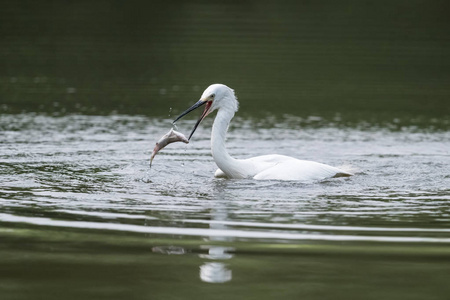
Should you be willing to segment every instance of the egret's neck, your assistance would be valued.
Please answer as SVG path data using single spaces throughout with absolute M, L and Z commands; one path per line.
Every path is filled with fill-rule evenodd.
M 226 135 L 230 121 L 233 117 L 235 112 L 230 109 L 219 109 L 212 128 L 211 141 L 211 145 L 212 155 L 217 165 L 228 177 L 233 178 L 241 178 L 245 177 L 245 166 L 243 166 L 244 163 L 231 157 L 228 153 L 225 145 Z

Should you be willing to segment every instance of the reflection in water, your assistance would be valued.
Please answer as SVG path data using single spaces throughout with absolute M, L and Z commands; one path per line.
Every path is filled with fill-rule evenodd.
M 183 247 L 169 246 L 156 246 L 152 248 L 152 252 L 170 255 L 182 255 L 186 253 L 185 249 Z
M 200 268 L 200 279 L 205 282 L 214 283 L 222 283 L 231 281 L 232 277 L 232 271 L 226 267 L 229 265 L 219 262 L 205 262 Z M 217 223 L 213 222 L 209 224 L 211 230 L 212 229 L 227 230 L 227 225 L 220 223 L 229 219 L 226 204 L 221 200 L 225 198 L 223 187 L 215 188 L 215 195 L 217 200 L 214 207 L 211 212 L 211 221 L 220 221 Z M 201 258 L 213 260 L 222 260 L 231 259 L 234 255 L 226 252 L 234 251 L 234 248 L 230 247 L 204 245 L 200 247 L 203 249 L 208 249 L 208 254 L 200 254 L 199 257 Z M 230 237 L 220 237 L 210 236 L 209 241 L 225 241 L 230 242 L 234 239 Z
M 216 283 L 221 283 L 231 281 L 232 277 L 232 271 L 227 268 L 227 265 L 221 262 L 205 262 L 200 268 L 200 279 L 205 282 Z M 230 259 L 234 256 L 226 251 L 232 251 L 235 249 L 230 247 L 212 246 L 203 246 L 201 248 L 208 248 L 208 254 L 200 254 L 199 257 L 207 259 L 215 260 L 226 259 Z
M 212 283 L 222 283 L 226 282 L 231 281 L 232 277 L 232 271 L 228 269 L 224 263 L 216 262 L 208 262 L 200 266 L 200 277 L 202 281 Z
M 226 252 L 228 251 L 232 251 L 235 249 L 231 247 L 211 246 L 201 246 L 202 249 L 208 249 L 208 254 L 202 254 L 198 255 L 202 258 L 211 259 L 229 259 L 233 257 L 233 255 L 229 253 Z

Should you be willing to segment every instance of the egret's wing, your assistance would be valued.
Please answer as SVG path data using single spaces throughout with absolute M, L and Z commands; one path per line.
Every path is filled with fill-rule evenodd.
M 271 154 L 269 155 L 265 155 L 253 157 L 244 160 L 246 161 L 253 162 L 258 165 L 262 164 L 273 165 L 273 166 L 280 163 L 294 160 L 298 160 L 294 158 L 287 156 L 275 154 Z
M 262 180 L 266 180 L 270 179 L 275 180 L 289 180 L 304 181 L 308 182 L 321 180 L 339 175 L 349 176 L 351 175 L 337 168 L 323 164 L 311 161 L 293 159 L 281 162 L 272 167 L 265 169 L 254 176 L 254 179 Z

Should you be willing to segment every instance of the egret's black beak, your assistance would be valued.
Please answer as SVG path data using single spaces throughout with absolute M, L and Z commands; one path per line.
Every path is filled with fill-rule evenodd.
M 201 116 L 196 123 L 194 127 L 189 136 L 188 141 L 191 138 L 198 126 L 201 122 L 206 116 L 209 112 L 210 106 L 211 108 L 212 101 L 206 101 L 201 99 L 196 103 L 185 111 L 180 115 L 173 121 L 173 124 L 177 122 L 178 120 L 192 111 L 196 109 L 205 104 L 207 104 L 204 111 Z

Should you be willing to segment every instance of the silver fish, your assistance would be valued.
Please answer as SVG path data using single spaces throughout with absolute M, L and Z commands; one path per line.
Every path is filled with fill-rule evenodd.
M 189 143 L 189 141 L 183 134 L 172 129 L 170 131 L 160 138 L 161 139 L 157 142 L 155 147 L 152 153 L 150 161 L 150 167 L 151 169 L 152 162 L 155 156 L 158 152 L 169 144 L 172 143 L 176 142 L 180 142 Z

